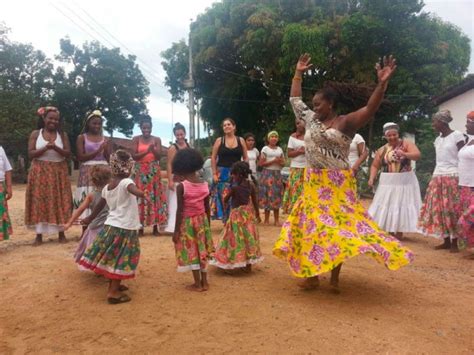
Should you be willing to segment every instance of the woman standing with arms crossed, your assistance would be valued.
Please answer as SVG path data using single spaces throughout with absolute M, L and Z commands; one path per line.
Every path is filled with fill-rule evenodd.
M 151 135 L 152 129 L 152 122 L 150 117 L 146 116 L 140 122 L 140 127 L 142 135 L 134 137 L 133 141 L 135 148 L 135 153 L 131 155 L 135 161 L 134 181 L 138 189 L 144 192 L 149 199 L 150 203 L 145 199 L 139 198 L 139 214 L 142 227 L 139 231 L 139 235 L 143 236 L 145 227 L 149 226 L 153 226 L 153 236 L 159 236 L 159 225 L 165 225 L 167 221 L 167 210 L 166 195 L 161 180 L 160 158 L 161 154 L 161 139 Z
M 167 159 L 168 192 L 168 216 L 167 227 L 165 228 L 165 232 L 170 233 L 174 233 L 175 229 L 176 213 L 177 205 L 176 186 L 182 181 L 182 177 L 178 175 L 172 173 L 172 163 L 175 156 L 178 151 L 190 147 L 186 140 L 186 131 L 184 126 L 178 122 L 174 125 L 173 131 L 176 141 L 168 148 Z
M 233 119 L 229 118 L 225 118 L 222 123 L 224 136 L 217 139 L 213 146 L 211 158 L 214 185 L 213 189 L 211 213 L 213 218 L 222 220 L 225 224 L 229 215 L 230 209 L 230 204 L 224 205 L 224 196 L 228 191 L 230 184 L 230 170 L 233 163 L 241 160 L 248 161 L 247 150 L 246 144 L 243 138 L 236 136 L 236 125 Z
M 376 65 L 378 83 L 366 105 L 360 109 L 345 115 L 336 115 L 337 92 L 329 88 L 323 88 L 314 94 L 313 101 L 314 112 L 302 101 L 302 74 L 311 67 L 309 54 L 304 54 L 298 61 L 291 88 L 290 101 L 297 119 L 302 119 L 306 123 L 305 143 L 307 166 L 305 173 L 304 192 L 297 201 L 283 226 L 279 237 L 273 249 L 273 253 L 286 261 L 293 275 L 306 279 L 300 286 L 306 289 L 316 288 L 319 284 L 319 274 L 331 271 L 331 285 L 334 292 L 338 292 L 339 273 L 343 262 L 359 254 L 367 254 L 390 269 L 395 270 L 411 261 L 412 253 L 401 245 L 396 239 L 384 233 L 368 215 L 356 195 L 356 182 L 348 161 L 349 146 L 356 131 L 368 123 L 378 109 L 388 85 L 389 80 L 396 68 L 395 61 L 392 57 L 384 58 L 382 70 L 381 64 Z
M 103 135 L 103 119 L 100 110 L 95 110 L 86 116 L 82 133 L 77 137 L 76 144 L 77 160 L 81 162 L 76 190 L 73 203 L 76 210 L 88 195 L 96 189 L 91 179 L 90 172 L 93 166 L 98 165 L 108 165 L 108 161 L 110 152 L 108 140 Z M 88 207 L 81 215 L 79 219 L 87 217 L 92 212 Z
M 28 152 L 31 163 L 28 176 L 28 182 L 26 192 L 25 215 L 25 226 L 36 231 L 36 237 L 34 245 L 41 245 L 43 234 L 58 234 L 60 244 L 67 241 L 64 232 L 64 226 L 71 217 L 72 209 L 72 194 L 68 171 L 67 159 L 71 156 L 70 144 L 67 136 L 62 130 L 62 122 L 59 110 L 54 106 L 41 107 L 37 112 L 39 116 L 38 129 L 31 133 L 28 144 Z

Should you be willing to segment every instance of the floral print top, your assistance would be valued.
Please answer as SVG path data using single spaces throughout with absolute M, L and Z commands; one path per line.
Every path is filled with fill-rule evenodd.
M 308 167 L 320 169 L 350 169 L 348 158 L 349 150 L 352 139 L 338 130 L 333 128 L 327 128 L 318 118 L 317 114 L 308 107 L 303 101 L 301 97 L 291 97 L 290 102 L 294 111 L 296 118 L 304 121 L 306 126 L 305 141 L 305 154 Z

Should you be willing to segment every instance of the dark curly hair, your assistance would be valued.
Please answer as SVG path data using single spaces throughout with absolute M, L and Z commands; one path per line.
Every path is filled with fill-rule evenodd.
M 141 127 L 144 125 L 142 124 L 149 123 L 151 127 L 152 126 L 153 126 L 151 117 L 148 115 L 143 115 L 140 120 L 139 123 L 139 127 Z
M 332 104 L 332 106 L 334 110 L 336 109 L 339 102 L 340 98 L 339 92 L 333 88 L 328 86 L 329 87 L 324 87 L 316 92 L 314 96 L 319 95 L 321 95 L 324 100 Z
M 248 177 L 250 176 L 253 182 L 256 183 L 256 180 L 252 173 L 252 171 L 250 168 L 248 163 L 243 161 L 237 161 L 232 165 L 230 173 L 233 175 L 234 174 L 235 174 L 240 177 L 244 180 L 249 178 Z
M 176 154 L 172 162 L 172 174 L 183 175 L 190 174 L 199 170 L 204 166 L 204 160 L 200 152 L 194 149 L 190 148 L 186 148 L 184 149 L 179 149 Z

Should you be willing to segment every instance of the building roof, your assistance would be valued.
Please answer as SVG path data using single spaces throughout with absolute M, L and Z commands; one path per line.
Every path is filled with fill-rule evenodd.
M 438 95 L 432 99 L 433 103 L 437 106 L 449 100 L 454 97 L 458 96 L 469 90 L 474 89 L 474 74 L 469 74 L 462 80 L 458 83 L 448 88 L 442 93 Z

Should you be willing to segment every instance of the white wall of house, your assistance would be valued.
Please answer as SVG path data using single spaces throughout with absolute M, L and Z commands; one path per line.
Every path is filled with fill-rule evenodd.
M 454 97 L 447 101 L 439 105 L 439 109 L 446 109 L 450 110 L 453 118 L 453 120 L 450 124 L 451 128 L 459 131 L 465 133 L 466 116 L 470 111 L 474 111 L 474 89 L 471 89 L 458 96 Z

